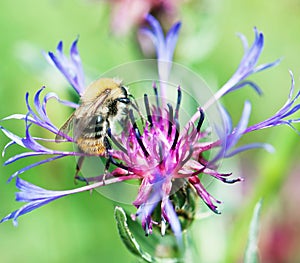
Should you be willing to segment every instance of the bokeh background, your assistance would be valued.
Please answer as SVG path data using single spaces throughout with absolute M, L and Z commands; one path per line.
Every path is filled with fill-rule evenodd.
M 275 1 L 277 2 L 252 0 L 194 1 L 182 1 L 178 8 L 177 18 L 182 20 L 183 24 L 174 61 L 184 64 L 202 76 L 214 90 L 226 82 L 236 68 L 243 54 L 241 42 L 235 35 L 239 32 L 245 34 L 249 40 L 253 40 L 253 26 L 265 34 L 265 48 L 260 62 L 270 62 L 282 57 L 282 63 L 275 68 L 255 75 L 252 79 L 258 83 L 265 93 L 260 97 L 248 88 L 226 96 L 223 101 L 233 115 L 234 122 L 238 121 L 244 100 L 249 98 L 253 105 L 251 123 L 255 123 L 272 115 L 286 100 L 290 85 L 289 69 L 293 71 L 296 81 L 296 87 L 300 88 L 300 0 Z M 59 40 L 64 40 L 66 51 L 74 39 L 79 36 L 79 49 L 86 73 L 92 79 L 111 68 L 126 62 L 143 58 L 136 39 L 136 27 L 131 28 L 124 36 L 115 36 L 111 27 L 111 1 L 72 0 L 16 1 L 2 0 L 0 6 L 0 110 L 0 118 L 15 113 L 26 112 L 24 97 L 27 90 L 32 94 L 43 85 L 56 92 L 62 97 L 71 98 L 70 93 L 66 91 L 67 84 L 58 72 L 46 63 L 41 51 L 54 50 Z M 298 135 L 287 127 L 278 127 L 248 135 L 242 142 L 264 141 L 274 145 L 276 151 L 273 155 L 261 150 L 255 150 L 223 162 L 223 171 L 233 171 L 235 175 L 245 177 L 245 182 L 233 185 L 212 184 L 209 189 L 217 198 L 223 200 L 222 215 L 211 215 L 196 221 L 190 231 L 197 262 L 213 263 L 218 262 L 241 262 L 247 239 L 249 222 L 255 203 L 263 197 L 259 246 L 261 263 L 300 262 L 300 221 L 299 210 L 300 194 L 298 190 L 300 171 L 299 159 L 300 149 Z M 18 228 L 14 227 L 10 221 L 0 225 L 0 262 L 133 262 L 137 261 L 125 248 L 118 236 L 113 214 L 115 204 L 96 192 L 91 195 L 87 192 L 56 201 L 20 218 Z M 74 187 L 73 174 L 75 161 L 71 158 L 36 168 L 25 173 L 24 178 L 43 187 L 57 189 L 66 189 Z M 5 183 L 9 176 L 29 161 L 25 160 L 6 167 L 0 166 L 0 218 L 22 205 L 14 201 L 15 185 Z M 64 121 L 70 112 L 53 112 L 49 113 L 58 125 Z M 10 121 L 4 126 L 21 132 L 24 125 Z M 0 149 L 9 141 L 0 133 Z M 128 20 L 126 12 L 118 18 L 123 24 Z M 14 154 L 12 149 L 7 155 Z M 1 165 L 6 158 L 1 158 Z

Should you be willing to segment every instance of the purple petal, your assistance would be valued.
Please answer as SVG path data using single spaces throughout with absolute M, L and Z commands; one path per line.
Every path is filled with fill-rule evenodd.
M 44 112 L 46 112 L 46 105 L 49 100 L 53 98 L 57 100 L 60 103 L 64 105 L 75 109 L 79 107 L 80 106 L 76 103 L 70 101 L 62 100 L 60 99 L 56 93 L 52 92 L 46 94 L 43 100 L 43 107 L 42 107 Z
M 62 41 L 60 41 L 57 47 L 56 51 L 56 55 L 52 52 L 48 52 L 48 56 L 52 62 L 53 62 L 56 67 L 65 77 L 79 95 L 82 95 L 85 88 L 84 81 L 84 76 L 82 68 L 82 66 L 79 54 L 77 50 L 77 46 L 78 40 L 77 38 L 72 44 L 70 51 L 70 59 L 67 59 L 65 55 L 63 53 L 63 45 Z
M 27 92 L 25 96 L 25 100 L 28 111 L 27 116 L 31 115 L 33 118 L 33 119 L 38 120 L 39 120 L 39 119 L 35 112 L 31 107 L 29 103 L 29 93 Z M 39 89 L 38 93 L 40 91 Z M 43 87 L 42 88 L 43 90 Z
M 242 115 L 238 124 L 231 135 L 233 135 L 230 139 L 229 145 L 230 144 L 235 145 L 237 142 L 243 134 L 243 133 L 247 127 L 249 121 L 251 110 L 251 103 L 248 101 L 246 101 L 244 105 L 244 109 L 243 110 Z
M 35 93 L 34 102 L 35 110 L 32 109 L 29 103 L 29 95 L 27 92 L 25 98 L 27 107 L 28 109 L 28 114 L 27 120 L 41 127 L 46 129 L 55 134 L 57 134 L 58 130 L 58 128 L 50 121 L 46 112 L 46 103 L 48 98 L 48 94 L 46 94 L 43 100 L 43 104 L 41 104 L 40 99 L 40 95 L 44 88 L 43 86 L 42 88 L 38 90 L 36 94 Z M 53 96 L 54 92 L 50 95 Z M 38 115 L 35 113 L 37 111 Z M 31 114 L 32 118 L 30 116 Z
M 22 139 L 21 137 L 20 139 L 20 137 L 16 135 L 4 128 L 5 127 L 0 126 L 0 128 L 5 135 L 12 141 L 25 148 L 26 148 L 26 147 Z
M 48 120 L 48 118 L 44 111 L 42 110 L 40 102 L 40 97 L 39 99 L 41 92 L 46 88 L 44 87 L 43 87 L 37 91 L 34 97 L 34 104 L 35 108 L 40 116 L 41 116 L 42 119 L 47 120 Z M 27 95 L 27 99 L 28 101 L 28 97 Z
M 66 157 L 66 155 L 60 155 L 56 156 L 49 158 L 43 160 L 32 164 L 25 167 L 24 167 L 16 172 L 12 175 L 10 177 L 8 180 L 9 183 L 14 177 L 15 177 L 32 168 L 48 162 L 50 162 L 63 157 Z M 28 156 L 29 155 L 25 156 L 28 157 Z M 20 158 L 21 157 L 17 158 L 20 159 Z M 7 164 L 6 161 L 5 164 Z
M 259 58 L 263 49 L 264 39 L 264 35 L 255 28 L 254 29 L 255 35 L 255 39 L 253 43 L 249 49 L 245 37 L 241 37 L 241 38 L 245 51 L 244 55 L 236 71 L 233 75 L 222 87 L 215 95 L 212 99 L 208 101 L 204 107 L 205 108 L 211 105 L 214 101 L 219 99 L 226 94 L 230 92 L 238 89 L 245 86 L 245 84 L 250 84 L 257 92 L 261 92 L 257 85 L 252 82 L 247 82 L 246 80 L 250 75 L 268 68 L 273 67 L 279 64 L 280 60 L 277 60 L 271 63 L 264 64 L 262 65 L 256 66 Z M 244 85 L 240 83 L 244 81 Z
M 223 173 L 223 174 L 211 169 L 207 168 L 205 169 L 204 169 L 203 173 L 211 176 L 223 182 L 228 184 L 232 184 L 241 181 L 243 181 L 243 178 L 239 177 L 231 179 L 227 178 L 233 174 L 231 173 Z
M 7 147 L 9 147 L 16 144 L 14 141 L 11 141 L 7 143 L 4 147 L 2 152 L 2 156 L 3 158 L 5 154 L 7 149 L 9 148 Z
M 84 75 L 81 60 L 77 47 L 77 44 L 79 39 L 77 38 L 72 44 L 70 52 L 70 57 L 75 66 L 76 64 L 77 73 L 75 77 L 76 83 L 78 83 L 81 88 L 82 86 L 84 90 Z M 81 93 L 79 93 L 80 95 L 83 91 L 82 89 Z
M 165 41 L 163 31 L 158 21 L 152 15 L 148 14 L 146 17 L 146 20 L 149 24 L 151 28 L 151 30 L 149 29 L 143 28 L 144 32 L 147 32 L 147 35 L 150 36 L 151 40 L 152 40 L 155 47 L 156 48 L 157 56 L 158 59 L 163 59 L 165 52 L 164 53 Z
M 243 75 L 243 74 L 247 75 L 250 71 L 256 64 L 262 51 L 264 43 L 264 38 L 263 34 L 258 32 L 257 28 L 254 28 L 255 35 L 255 39 L 252 45 L 245 53 L 240 64 L 238 71 L 240 71 L 239 73 Z
M 247 81 L 243 81 L 238 84 L 227 90 L 225 94 L 223 96 L 226 94 L 242 88 L 247 85 L 248 85 L 253 88 L 255 92 L 259 94 L 257 95 L 262 95 L 262 91 L 259 87 L 259 86 L 254 83 L 255 82 L 249 81 L 245 80 Z
M 21 191 L 16 194 L 16 201 L 23 202 L 28 202 L 19 209 L 9 214 L 0 221 L 0 223 L 4 222 L 10 219 L 14 220 L 13 221 L 14 225 L 17 225 L 17 218 L 20 216 L 30 212 L 37 208 L 38 208 L 48 203 L 60 198 L 68 195 L 91 190 L 104 185 L 103 181 L 99 182 L 89 185 L 74 189 L 62 191 L 57 191 L 47 190 L 32 184 L 26 181 L 16 177 L 16 187 Z M 105 185 L 116 183 L 127 180 L 136 179 L 136 176 L 122 176 L 117 178 L 113 177 L 105 180 Z
M 208 193 L 202 184 L 197 176 L 194 176 L 189 178 L 189 182 L 193 185 L 196 190 L 198 194 L 205 203 L 214 213 L 219 214 L 221 213 L 218 211 L 216 203 L 220 204 L 221 202 L 218 200 L 217 200 L 212 196 Z
M 229 150 L 231 148 L 237 143 L 243 134 L 243 133 L 247 127 L 251 111 L 251 106 L 250 102 L 246 101 L 244 107 L 242 114 L 242 115 L 238 124 L 234 130 L 229 134 L 227 136 L 224 140 L 224 144 L 226 145 L 225 152 L 227 153 Z
M 244 107 L 240 120 L 237 126 L 232 130 L 232 124 L 230 116 L 227 111 L 223 108 L 219 108 L 221 109 L 221 113 L 223 116 L 225 127 L 225 132 L 220 131 L 220 129 L 217 129 L 218 134 L 220 138 L 221 144 L 221 148 L 217 154 L 210 162 L 210 163 L 214 163 L 224 157 L 231 156 L 229 152 L 238 142 L 241 137 L 245 132 L 246 129 L 247 131 L 247 127 L 251 111 L 251 105 L 249 101 L 246 101 Z
M 26 120 L 33 124 L 37 125 L 46 129 L 55 134 L 57 133 L 58 129 L 52 124 L 48 124 L 43 121 L 36 115 L 35 114 L 36 119 L 33 118 L 27 114 L 28 115 L 22 114 L 14 114 L 12 115 L 11 115 L 2 119 L 1 121 L 16 119 L 17 120 Z
M 291 86 L 289 94 L 288 99 L 281 109 L 278 110 L 274 115 L 267 119 L 261 122 L 251 126 L 246 129 L 244 133 L 247 133 L 256 130 L 264 129 L 267 128 L 280 125 L 288 125 L 294 129 L 296 130 L 293 126 L 292 124 L 300 121 L 300 118 L 290 119 L 285 119 L 292 115 L 300 110 L 300 104 L 298 104 L 294 105 L 296 101 L 300 96 L 300 91 L 297 92 L 294 98 L 292 98 L 294 91 L 294 86 L 295 84 L 293 75 L 291 72 Z
M 263 143 L 251 143 L 253 144 L 249 144 L 239 147 L 232 151 L 228 153 L 227 152 L 225 157 L 228 158 L 240 153 L 247 150 L 253 149 L 262 148 L 271 153 L 273 153 L 275 150 L 273 146 L 269 144 Z
M 21 194 L 19 193 L 16 194 L 16 200 L 19 201 L 25 202 L 29 202 L 30 203 L 26 204 L 19 209 L 9 214 L 0 221 L 0 223 L 7 221 L 7 220 L 12 219 L 15 226 L 17 225 L 17 218 L 20 216 L 30 212 L 35 209 L 66 195 L 66 193 L 64 194 L 59 194 L 59 191 L 56 192 L 56 196 L 53 192 L 55 191 L 49 191 L 31 184 L 17 177 L 16 180 L 16 185 L 18 189 L 22 191 Z M 40 198 L 36 197 L 40 196 Z
M 56 198 L 48 199 L 31 202 L 23 206 L 19 209 L 9 214 L 0 220 L 0 223 L 2 223 L 11 219 L 13 220 L 14 227 L 18 225 L 17 218 L 20 216 L 30 212 L 33 210 L 59 198 L 59 197 Z
M 34 119 L 31 117 L 24 114 L 13 114 L 11 115 L 6 117 L 1 120 L 1 121 L 14 119 L 21 120 L 25 120 L 27 116 L 27 120 L 31 122 L 34 122 Z
M 52 153 L 46 152 L 23 152 L 25 153 L 18 154 L 12 157 L 5 161 L 4 165 L 7 165 L 12 163 L 20 159 L 28 157 L 43 155 L 48 155 Z
M 244 50 L 244 54 L 245 53 L 248 51 L 249 47 L 248 41 L 246 37 L 244 37 L 246 36 L 240 33 L 239 33 L 237 34 L 240 39 L 242 42 Z
M 36 142 L 37 141 L 33 139 L 29 132 L 30 124 L 28 125 L 26 122 L 26 138 L 22 138 L 23 143 L 25 147 L 34 151 L 39 152 L 49 152 L 49 149 Z M 52 152 L 51 149 L 50 152 Z
M 263 64 L 259 66 L 256 67 L 253 71 L 253 73 L 256 73 L 267 69 L 273 67 L 277 66 L 281 61 L 283 59 L 278 59 L 273 62 L 264 64 Z
M 181 24 L 180 22 L 174 24 L 165 37 L 163 31 L 159 22 L 153 16 L 148 14 L 146 17 L 146 21 L 147 21 L 150 27 L 151 28 L 142 27 L 141 32 L 147 35 L 152 41 L 156 49 L 157 57 L 158 60 L 167 61 L 172 61 L 173 54 L 175 49 Z
M 61 40 L 58 44 L 57 49 L 58 53 L 61 54 L 62 54 L 63 50 L 63 43 Z
M 168 197 L 165 201 L 165 199 L 163 200 L 162 209 L 163 214 L 166 220 L 167 221 L 168 221 L 175 236 L 179 245 L 181 246 L 182 244 L 182 234 L 180 222 L 173 206 Z
M 229 114 L 226 109 L 222 106 L 220 104 L 219 108 L 221 112 L 222 117 L 224 122 L 225 134 L 227 134 L 231 133 L 231 132 L 233 128 L 232 120 Z M 221 135 L 220 133 L 219 136 Z
M 283 118 L 284 118 L 289 116 L 293 114 L 299 110 L 300 109 L 300 105 L 297 105 L 291 109 L 285 114 L 280 117 Z
M 16 161 L 23 158 L 35 156 L 46 155 L 54 155 L 71 156 L 83 156 L 87 155 L 81 152 L 75 152 L 59 151 L 55 151 L 50 149 L 46 152 L 26 152 L 19 154 L 16 155 L 8 159 L 4 164 L 5 165 L 7 165 Z
M 167 60 L 172 61 L 173 56 L 174 52 L 177 42 L 179 34 L 179 31 L 181 27 L 181 23 L 179 22 L 175 24 L 174 24 L 167 34 L 166 39 L 166 46 L 168 51 L 168 55 Z

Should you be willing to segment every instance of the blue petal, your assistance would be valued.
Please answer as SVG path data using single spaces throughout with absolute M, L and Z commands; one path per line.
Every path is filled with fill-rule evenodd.
M 79 105 L 78 104 L 73 102 L 60 99 L 57 94 L 53 92 L 50 92 L 46 94 L 43 100 L 43 111 L 46 112 L 45 106 L 46 108 L 46 104 L 50 99 L 54 98 L 60 103 L 64 105 L 75 109 L 79 107 Z
M 228 93 L 242 88 L 247 85 L 248 85 L 254 89 L 258 95 L 262 95 L 263 92 L 262 91 L 259 87 L 259 86 L 255 84 L 255 83 L 251 81 L 246 80 L 244 81 L 243 81 L 238 84 L 227 90 L 225 94 L 223 94 L 223 96 Z
M 251 103 L 247 100 L 244 105 L 244 109 L 243 110 L 242 115 L 237 126 L 233 129 L 232 128 L 231 120 L 230 116 L 226 111 L 225 109 L 221 108 L 221 112 L 225 121 L 225 133 L 223 134 L 219 132 L 220 139 L 221 143 L 221 148 L 217 154 L 209 163 L 213 163 L 219 160 L 223 157 L 228 157 L 233 155 L 231 150 L 231 153 L 229 153 L 232 148 L 236 145 L 247 129 L 247 127 L 251 111 Z
M 25 100 L 28 111 L 27 116 L 31 115 L 35 120 L 39 121 L 39 119 L 35 112 L 31 107 L 29 103 L 29 94 L 28 91 L 25 95 Z M 40 91 L 39 89 L 38 93 Z
M 81 90 L 80 90 L 79 94 L 82 94 L 84 90 L 85 87 L 84 82 L 84 75 L 81 60 L 77 47 L 77 45 L 79 38 L 77 38 L 72 44 L 70 51 L 70 57 L 75 66 L 76 64 L 77 73 L 75 77 L 77 85 Z
M 253 144 L 249 144 L 239 147 L 228 153 L 227 153 L 225 157 L 228 158 L 240 153 L 247 150 L 253 149 L 262 148 L 271 153 L 273 153 L 275 150 L 273 146 L 269 144 L 263 143 L 251 143 Z
M 253 44 L 250 48 L 245 54 L 241 62 L 240 66 L 241 73 L 243 72 L 245 73 L 250 71 L 256 64 L 262 51 L 264 42 L 264 37 L 262 33 L 261 32 L 259 33 L 255 27 L 254 29 L 255 35 L 255 39 Z M 241 69 L 245 68 L 242 71 Z
M 298 104 L 294 105 L 296 101 L 300 96 L 300 91 L 298 91 L 294 98 L 292 98 L 294 90 L 294 80 L 293 75 L 291 72 L 291 77 L 292 81 L 288 99 L 281 109 L 278 110 L 274 115 L 267 119 L 261 122 L 251 126 L 246 129 L 244 133 L 247 133 L 253 131 L 280 125 L 288 125 L 297 131 L 293 126 L 292 124 L 298 122 L 300 118 L 292 119 L 285 119 L 300 110 L 300 104 Z
M 5 161 L 4 165 L 7 165 L 12 163 L 20 159 L 28 157 L 43 155 L 48 155 L 52 153 L 46 152 L 25 152 L 23 153 L 14 155 L 14 156 Z
M 165 52 L 164 51 L 165 45 L 165 41 L 163 31 L 158 21 L 152 15 L 148 14 L 146 17 L 146 21 L 148 22 L 151 27 L 152 31 L 148 30 L 148 35 L 151 35 L 151 38 L 154 43 L 157 53 L 157 57 L 159 60 L 164 59 Z
M 247 127 L 251 111 L 251 105 L 249 101 L 246 101 L 244 107 L 242 114 L 242 115 L 238 124 L 231 134 L 228 135 L 224 142 L 226 146 L 225 147 L 225 153 L 227 153 L 231 147 L 232 148 L 235 144 L 236 145 L 239 140 Z
M 259 94 L 260 90 L 257 85 L 252 82 L 248 82 L 246 79 L 251 75 L 271 67 L 273 67 L 279 64 L 280 59 L 273 62 L 257 66 L 256 65 L 263 49 L 264 41 L 264 35 L 255 28 L 254 29 L 255 35 L 255 39 L 250 48 L 248 48 L 248 44 L 244 36 L 241 37 L 242 42 L 244 47 L 244 55 L 236 71 L 228 81 L 222 87 L 216 94 L 216 99 L 220 98 L 226 94 L 242 87 L 246 84 L 250 84 Z M 244 84 L 240 83 L 244 81 Z
M 13 141 L 11 141 L 7 143 L 4 147 L 2 152 L 2 156 L 3 158 L 5 154 L 7 149 L 11 146 L 17 144 Z
M 273 62 L 264 64 L 263 64 L 259 66 L 256 67 L 253 71 L 253 73 L 256 73 L 267 69 L 273 67 L 277 66 L 281 61 L 283 59 L 278 59 Z
M 26 121 L 26 137 L 24 138 L 22 138 L 23 143 L 25 147 L 36 152 L 49 152 L 49 149 L 36 142 L 37 141 L 33 139 L 29 132 L 30 124 L 27 123 L 27 119 Z M 52 152 L 51 149 L 50 152 Z
M 79 54 L 77 50 L 77 46 L 78 40 L 77 38 L 72 44 L 70 51 L 70 59 L 67 59 L 65 55 L 63 53 L 63 43 L 60 41 L 57 47 L 56 52 L 57 50 L 56 55 L 52 52 L 48 52 L 48 56 L 52 62 L 53 62 L 56 67 L 65 77 L 79 95 L 83 95 L 82 94 L 85 88 L 84 81 L 84 76 L 82 68 L 82 66 Z
M 168 218 L 167 222 L 168 221 L 175 236 L 179 245 L 181 246 L 182 244 L 182 234 L 180 222 L 173 206 L 170 200 L 168 199 L 164 201 L 164 205 L 163 209 L 165 210 L 165 214 L 166 214 Z
M 34 97 L 34 105 L 38 113 L 42 118 L 43 119 L 48 119 L 47 115 L 44 114 L 46 113 L 41 110 L 40 97 L 39 99 L 41 92 L 46 88 L 44 87 L 43 87 L 37 91 Z
M 89 191 L 104 185 L 103 181 L 88 185 L 82 187 L 69 190 L 59 191 L 47 190 L 43 188 L 39 187 L 17 177 L 16 178 L 16 187 L 21 191 L 16 193 L 16 201 L 23 202 L 28 202 L 19 209 L 11 213 L 2 219 L 0 222 L 1 223 L 11 219 L 13 220 L 14 225 L 17 225 L 17 218 L 20 216 L 30 212 L 35 209 L 55 200 L 68 195 L 74 194 L 85 191 Z M 121 181 L 133 179 L 133 177 L 129 176 L 124 176 L 123 178 L 119 177 L 117 178 L 112 176 L 105 181 L 105 185 L 121 182 Z
M 167 51 L 168 57 L 167 55 L 167 60 L 172 61 L 173 55 L 177 43 L 180 27 L 181 29 L 181 23 L 179 22 L 175 24 L 174 24 L 167 34 L 166 39 L 166 48 L 168 52 Z
M 20 137 L 16 135 L 4 128 L 5 127 L 0 126 L 0 128 L 5 135 L 14 142 L 23 147 L 26 148 L 26 147 L 22 139 L 21 137 L 20 139 Z
M 66 155 L 58 155 L 50 158 L 48 158 L 43 160 L 32 164 L 25 167 L 24 167 L 16 172 L 12 175 L 10 177 L 8 180 L 9 183 L 13 178 L 26 171 L 32 168 L 48 162 L 50 162 L 63 157 L 66 157 Z M 30 155 L 25 156 L 27 157 Z M 21 157 L 17 158 L 20 159 L 20 158 Z M 7 164 L 6 162 L 5 164 Z M 16 159 L 15 160 L 16 162 Z
M 245 35 L 239 33 L 237 34 L 240 39 L 242 42 L 244 50 L 244 54 L 245 53 L 248 51 L 249 47 L 248 41 L 246 37 L 245 36 Z
M 293 114 L 299 110 L 300 108 L 300 104 L 299 104 L 295 106 L 286 113 L 287 114 L 282 115 L 282 119 L 283 118 L 287 117 Z
M 40 207 L 46 204 L 59 198 L 61 197 L 57 197 L 55 198 L 51 198 L 43 200 L 34 201 L 27 204 L 23 206 L 19 209 L 9 214 L 1 220 L 0 219 L 0 223 L 2 223 L 8 220 L 12 219 L 13 221 L 14 226 L 16 226 L 18 225 L 17 218 L 20 216 L 30 212 L 35 209 Z
M 22 194 L 17 193 L 16 196 L 16 200 L 19 201 L 23 201 L 28 202 L 30 203 L 26 204 L 19 209 L 9 214 L 0 221 L 0 223 L 4 222 L 10 219 L 12 219 L 14 225 L 17 225 L 17 218 L 20 216 L 30 212 L 35 209 L 44 205 L 50 202 L 62 197 L 66 195 L 65 191 L 61 193 L 58 190 L 55 195 L 53 191 L 49 191 L 29 183 L 17 177 L 16 182 L 16 187 L 22 191 Z M 40 198 L 36 197 L 40 196 Z
M 160 24 L 158 20 L 151 15 L 147 15 L 146 20 L 150 26 L 150 28 L 142 27 L 141 32 L 147 35 L 152 41 L 156 49 L 157 57 L 158 60 L 167 61 L 172 61 L 173 54 L 175 49 L 181 24 L 180 22 L 174 24 L 165 37 L 164 34 Z
M 64 42 L 60 41 L 57 46 L 57 51 L 60 53 L 62 53 L 63 49 L 63 43 Z

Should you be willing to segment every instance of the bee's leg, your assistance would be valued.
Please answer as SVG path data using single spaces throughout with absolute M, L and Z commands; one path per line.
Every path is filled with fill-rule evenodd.
M 78 175 L 80 171 L 84 160 L 84 156 L 80 156 L 77 162 L 76 167 L 76 171 L 74 176 L 74 180 L 76 184 L 77 182 L 77 180 L 84 182 L 86 182 L 87 185 L 88 183 L 87 179 L 83 177 Z
M 107 151 L 107 156 L 108 156 L 105 167 L 105 174 L 106 174 L 109 168 L 111 163 L 118 167 L 123 169 L 128 170 L 128 167 L 124 166 L 122 163 L 118 163 L 113 157 L 110 152 L 110 151 L 112 148 L 110 143 L 107 137 L 105 135 L 104 140 L 104 144 Z M 109 128 L 108 134 L 110 134 L 110 130 Z
M 106 161 L 104 173 L 103 178 L 103 185 L 105 185 L 105 180 L 107 172 L 108 172 L 111 161 L 111 155 L 109 150 L 111 150 L 111 145 L 109 141 L 105 135 L 104 140 L 104 144 L 106 151 L 106 153 L 108 157 Z

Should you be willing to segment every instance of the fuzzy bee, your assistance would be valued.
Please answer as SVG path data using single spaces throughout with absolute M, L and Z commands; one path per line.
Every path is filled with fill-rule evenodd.
M 129 94 L 128 93 L 127 88 L 122 85 L 121 81 L 115 79 L 105 78 L 101 78 L 88 85 L 80 99 L 80 105 L 69 118 L 61 128 L 56 137 L 56 141 L 60 141 L 64 139 L 64 134 L 68 134 L 73 124 L 73 137 L 75 142 L 81 151 L 89 155 L 104 156 L 108 154 L 109 155 L 107 150 L 111 148 L 108 138 L 108 132 L 113 124 L 117 121 L 124 119 L 127 111 L 128 104 L 130 104 Z M 76 175 L 78 174 L 83 158 L 81 157 L 78 161 Z M 110 155 L 109 157 L 107 165 L 111 162 L 115 163 Z

